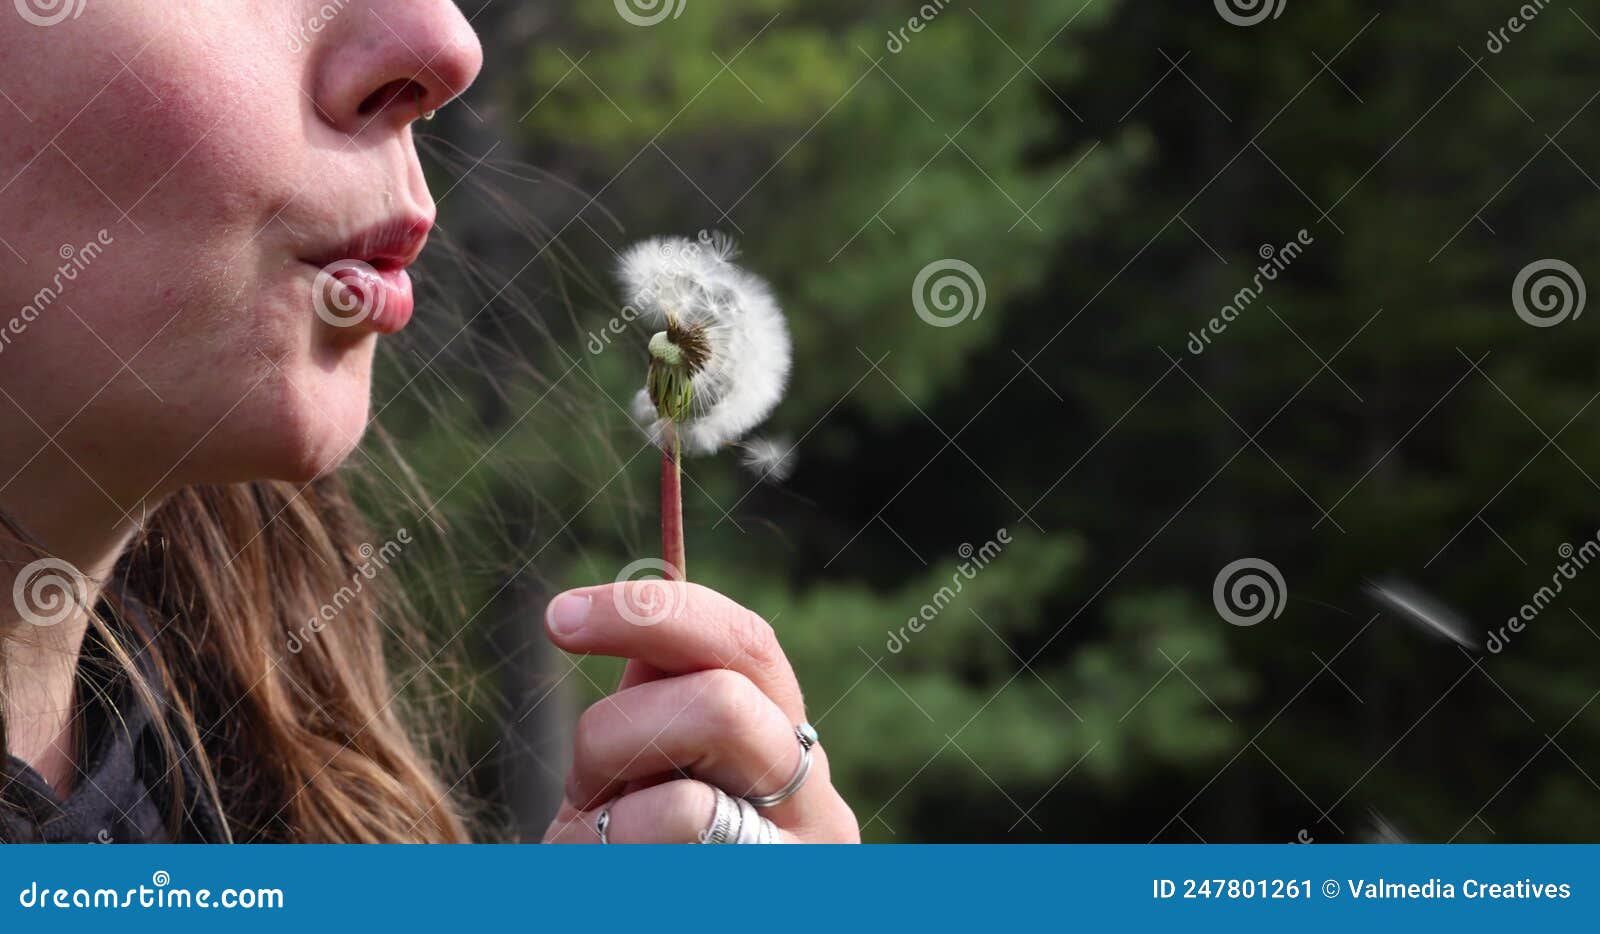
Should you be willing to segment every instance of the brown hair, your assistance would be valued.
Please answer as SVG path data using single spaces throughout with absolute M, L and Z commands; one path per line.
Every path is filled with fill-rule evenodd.
M 274 482 L 184 488 L 162 503 L 118 567 L 118 585 L 103 593 L 112 619 L 91 613 L 91 626 L 148 707 L 171 760 L 169 821 L 177 828 L 186 794 L 201 794 L 222 816 L 231 839 L 241 842 L 468 842 L 467 826 L 418 738 L 408 727 L 422 712 L 402 702 L 385 655 L 386 637 L 419 641 L 419 629 L 390 574 L 372 572 L 374 537 L 341 478 L 333 474 L 303 486 Z M 187 759 L 202 788 L 183 789 L 179 758 Z M 126 621 L 146 617 L 150 637 L 141 638 Z M 133 664 L 133 650 L 145 654 L 148 666 Z

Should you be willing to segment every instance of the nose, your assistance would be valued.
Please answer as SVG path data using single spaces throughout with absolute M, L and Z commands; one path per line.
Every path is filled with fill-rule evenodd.
M 404 126 L 423 113 L 436 110 L 465 91 L 482 68 L 482 49 L 475 32 L 452 0 L 371 0 L 346 6 L 322 31 L 323 40 L 312 47 L 314 80 L 310 94 L 321 119 L 338 130 L 353 135 L 381 128 L 394 129 Z

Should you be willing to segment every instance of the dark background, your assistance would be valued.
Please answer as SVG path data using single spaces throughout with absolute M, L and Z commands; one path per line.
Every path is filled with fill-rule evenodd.
M 622 412 L 643 378 L 645 332 L 636 325 L 595 354 L 586 345 L 621 308 L 610 271 L 616 251 L 647 235 L 726 230 L 783 298 L 797 345 L 793 387 L 765 432 L 795 441 L 796 473 L 782 486 L 757 482 L 728 454 L 689 463 L 685 502 L 691 574 L 773 619 L 795 663 L 839 782 L 871 841 L 1425 841 L 1596 840 L 1600 569 L 1577 570 L 1519 631 L 1484 647 L 1599 529 L 1595 311 L 1536 328 L 1519 317 L 1512 284 L 1529 263 L 1558 258 L 1596 282 L 1600 5 L 1466 0 L 1446 5 L 1287 1 L 1257 25 L 1233 25 L 1211 1 L 1018 0 L 921 6 L 905 3 L 681 0 L 659 24 L 631 25 L 613 2 L 462 2 L 485 41 L 489 68 L 467 97 L 419 128 L 443 223 L 423 267 L 417 326 L 386 349 L 377 398 L 386 435 L 369 446 L 368 494 L 439 554 L 397 561 L 444 649 L 399 648 L 415 689 L 445 695 L 461 715 L 451 781 L 483 802 L 492 837 L 537 839 L 556 805 L 572 719 L 615 682 L 617 662 L 573 662 L 544 648 L 537 615 L 557 588 L 612 580 L 631 559 L 655 555 L 657 461 Z M 986 292 L 982 313 L 936 328 L 916 314 L 912 284 L 930 263 L 970 263 Z M 1222 568 L 1249 557 L 1282 573 L 1281 616 L 1232 626 L 1212 598 Z M 1403 579 L 1459 613 L 1472 651 L 1378 608 L 1363 587 Z M 1280 247 L 1304 232 L 1310 244 L 1198 355 L 1186 346 L 1254 277 L 1263 246 Z M 895 652 L 890 639 L 1002 528 L 1011 542 Z M 409 470 L 422 492 L 394 494 Z

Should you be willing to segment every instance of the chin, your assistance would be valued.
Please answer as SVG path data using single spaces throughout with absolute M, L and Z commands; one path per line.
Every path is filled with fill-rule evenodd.
M 240 423 L 246 437 L 237 438 L 235 469 L 239 479 L 271 479 L 305 484 L 335 470 L 355 451 L 366 429 L 370 410 L 372 353 L 375 340 L 370 338 L 338 352 L 337 358 L 312 365 L 282 363 L 255 394 L 260 401 Z

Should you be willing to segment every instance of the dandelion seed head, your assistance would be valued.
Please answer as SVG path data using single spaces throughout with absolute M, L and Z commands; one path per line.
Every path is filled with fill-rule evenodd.
M 653 238 L 634 245 L 622 254 L 618 271 L 629 301 L 646 322 L 665 329 L 676 348 L 692 350 L 688 367 L 692 389 L 690 409 L 677 428 L 689 453 L 709 454 L 748 433 L 765 419 L 783 395 L 792 363 L 789 332 L 775 297 L 765 281 L 733 263 L 738 251 L 731 239 L 717 232 L 698 238 Z M 634 401 L 634 410 L 647 434 L 658 444 L 668 437 L 659 410 L 647 391 Z

